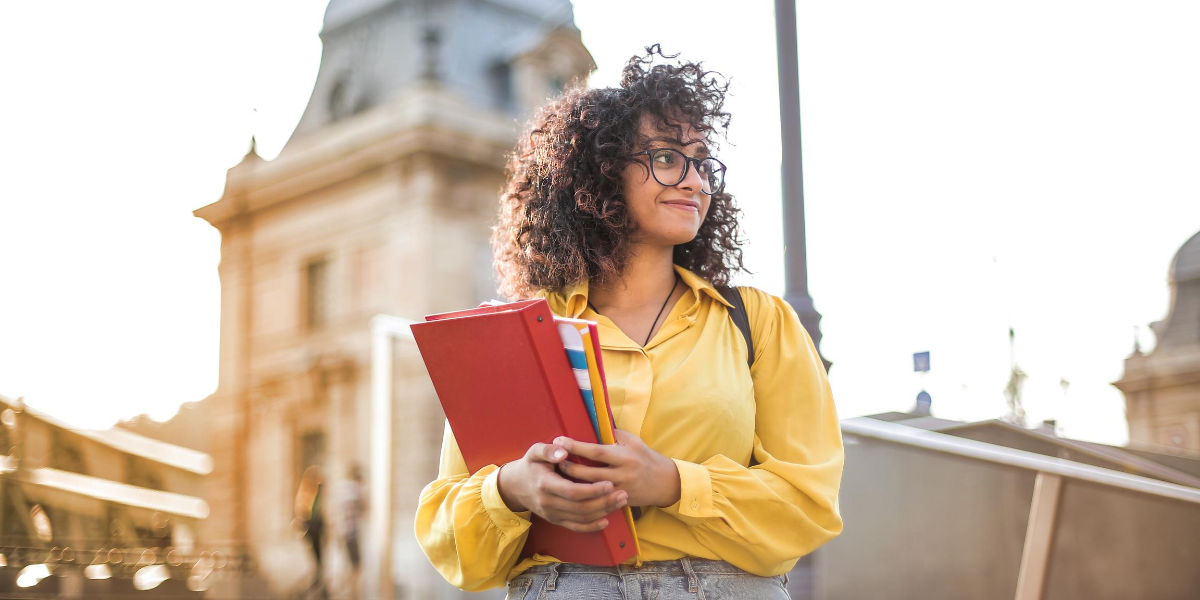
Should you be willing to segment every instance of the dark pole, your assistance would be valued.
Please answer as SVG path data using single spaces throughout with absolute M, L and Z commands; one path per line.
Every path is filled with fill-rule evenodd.
M 794 0 L 775 0 L 782 149 L 782 208 L 784 229 L 786 290 L 784 299 L 792 306 L 819 351 L 821 338 L 819 326 L 821 316 L 816 310 L 808 290 L 806 246 L 798 75 L 796 12 Z M 821 355 L 827 370 L 832 364 Z

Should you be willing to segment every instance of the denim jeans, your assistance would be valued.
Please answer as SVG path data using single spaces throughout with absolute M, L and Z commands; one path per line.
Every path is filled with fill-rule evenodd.
M 640 568 L 622 565 L 615 567 L 598 567 L 575 564 L 538 565 L 524 572 L 509 583 L 507 600 L 791 600 L 784 586 L 784 576 L 764 577 L 751 574 L 723 561 L 684 558 L 680 560 L 644 563 Z

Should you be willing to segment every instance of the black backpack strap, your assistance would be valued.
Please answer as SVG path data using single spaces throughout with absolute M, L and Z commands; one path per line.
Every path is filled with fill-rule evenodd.
M 753 342 L 747 311 L 738 287 L 723 287 L 718 289 L 721 294 L 733 307 L 729 311 L 731 319 L 740 331 L 745 341 L 747 348 L 747 367 L 752 367 L 755 357 Z

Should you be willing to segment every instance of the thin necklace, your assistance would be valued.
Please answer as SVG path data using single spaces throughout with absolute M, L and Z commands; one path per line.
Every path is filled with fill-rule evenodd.
M 680 279 L 678 273 L 675 273 L 675 279 L 672 287 L 652 325 L 646 339 L 643 344 L 643 347 L 647 345 L 657 323 L 676 288 Z M 598 315 L 601 314 L 589 300 L 586 305 Z
M 672 289 L 670 291 L 663 304 L 651 327 L 643 346 L 644 347 L 648 344 L 657 324 L 658 320 L 661 316 L 666 306 L 674 292 L 677 286 L 679 279 L 678 273 L 675 273 L 675 278 Z

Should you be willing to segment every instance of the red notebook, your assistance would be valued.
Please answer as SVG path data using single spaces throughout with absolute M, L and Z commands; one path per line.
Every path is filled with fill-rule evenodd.
M 426 322 L 412 325 L 412 332 L 470 473 L 492 464 L 501 465 L 524 456 L 531 445 L 538 442 L 548 443 L 560 435 L 592 443 L 598 443 L 547 301 L 539 299 L 426 316 Z M 607 515 L 609 526 L 599 532 L 578 533 L 550 523 L 535 515 L 521 557 L 542 554 L 567 562 L 600 566 L 616 566 L 636 554 L 635 533 L 622 510 Z M 567 460 L 588 464 L 595 464 L 572 455 Z

